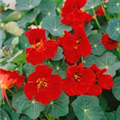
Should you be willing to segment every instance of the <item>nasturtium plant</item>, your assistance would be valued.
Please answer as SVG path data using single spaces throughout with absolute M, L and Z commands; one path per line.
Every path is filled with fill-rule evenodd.
M 120 98 L 120 31 L 120 0 L 10 0 L 2 0 L 0 3 L 0 120 L 120 120 L 120 108 L 119 104 Z

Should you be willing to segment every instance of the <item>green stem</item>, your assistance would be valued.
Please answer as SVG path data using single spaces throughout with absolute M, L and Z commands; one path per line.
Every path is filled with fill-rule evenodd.
M 19 70 L 20 74 L 23 74 L 23 63 L 21 61 L 19 65 Z
M 52 120 L 50 116 L 46 114 L 45 113 L 45 117 L 48 119 L 46 120 Z
M 101 28 L 100 24 L 97 18 L 94 8 L 92 9 L 95 21 L 99 29 Z

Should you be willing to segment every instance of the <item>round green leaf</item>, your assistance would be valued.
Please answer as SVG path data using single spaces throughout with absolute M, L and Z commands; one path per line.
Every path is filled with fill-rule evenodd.
M 64 61 L 58 61 L 50 62 L 50 61 L 46 64 L 49 66 L 53 68 L 53 74 L 57 74 L 60 75 L 64 80 L 66 77 L 66 70 L 68 66 Z
M 85 6 L 84 7 L 85 10 L 90 9 L 92 9 L 98 6 L 103 3 L 103 0 L 87 0 L 87 2 Z
M 89 66 L 91 64 L 92 66 L 93 63 L 97 65 L 100 69 L 106 68 L 107 70 L 108 71 L 104 74 L 110 74 L 111 76 L 115 76 L 116 75 L 116 71 L 120 68 L 120 61 L 118 61 L 117 57 L 113 54 L 111 52 L 107 52 L 105 53 L 101 56 L 99 56 L 101 57 L 95 56 L 94 55 L 92 59 L 89 59 Z M 88 66 L 88 63 L 87 64 Z
M 102 109 L 99 105 L 99 101 L 97 97 L 91 96 L 79 96 L 74 102 L 73 100 L 72 106 L 75 114 L 79 120 L 101 120 L 103 117 L 104 113 Z
M 106 49 L 104 47 L 101 42 L 101 40 L 102 34 L 100 33 L 96 34 L 95 35 L 93 34 L 89 36 L 89 39 L 92 46 L 92 53 L 95 55 L 99 55 L 103 54 L 103 51 L 104 53 Z
M 118 78 L 115 78 L 114 82 L 114 86 L 112 87 L 112 91 L 115 98 L 119 101 L 120 101 L 120 77 L 116 77 Z
M 110 0 L 107 4 L 107 9 L 109 13 L 120 13 L 120 0 Z M 111 10 L 111 8 L 112 8 L 112 9 Z
M 63 35 L 63 33 L 65 30 L 70 31 L 71 29 L 71 27 L 63 25 L 60 21 L 60 17 L 58 16 L 48 16 L 43 19 L 42 27 L 48 30 L 50 34 L 54 36 L 58 36 Z
M 10 120 L 10 118 L 7 113 L 8 112 L 4 111 L 1 107 L 0 109 L 0 120 Z
M 65 94 L 64 93 L 56 100 L 51 102 L 47 107 L 45 111 L 45 113 L 52 115 L 53 117 L 57 118 L 61 116 L 65 116 L 68 112 L 68 111 L 69 97 Z
M 51 59 L 54 61 L 58 61 L 62 59 L 63 58 L 63 54 L 61 53 L 63 53 L 63 49 L 60 47 L 58 47 L 58 50 L 54 58 Z
M 51 16 L 56 15 L 56 4 L 51 0 L 42 0 L 39 6 L 40 9 L 43 17 L 46 16 L 50 16 L 53 15 Z
M 33 101 L 29 101 L 25 96 L 24 93 L 21 92 L 21 93 L 14 94 L 12 101 L 12 105 L 14 109 L 15 108 L 17 112 L 18 113 L 22 113 L 27 115 L 32 119 L 36 119 L 45 108 L 45 105 L 43 105 L 39 103 L 34 100 Z
M 109 33 L 110 38 L 119 42 L 120 42 L 120 20 L 115 18 L 113 19 L 111 19 L 108 24 L 107 31 L 108 35 Z
M 16 3 L 16 8 L 19 10 L 30 10 L 37 6 L 38 6 L 41 1 L 42 0 L 17 0 Z

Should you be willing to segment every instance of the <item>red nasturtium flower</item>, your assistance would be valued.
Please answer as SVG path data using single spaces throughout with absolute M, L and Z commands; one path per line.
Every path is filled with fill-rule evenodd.
M 112 76 L 111 76 L 107 74 L 103 74 L 108 70 L 106 69 L 102 69 L 102 70 L 98 68 L 94 63 L 93 65 L 89 67 L 94 73 L 95 74 L 95 78 L 94 83 L 91 87 L 91 89 L 85 94 L 90 95 L 92 95 L 97 96 L 101 94 L 102 93 L 102 89 L 110 90 L 113 85 L 114 85 L 113 81 Z
M 18 87 L 19 89 L 25 80 L 24 76 L 17 73 L 18 72 L 13 71 L 9 71 L 1 69 L 0 70 L 0 87 L 2 91 L 2 97 L 4 102 L 4 98 L 7 97 L 6 92 L 7 89 L 9 89 L 14 85 Z
M 65 59 L 68 63 L 72 64 L 79 61 L 82 55 L 83 56 L 89 56 L 91 53 L 92 48 L 91 47 L 90 43 L 87 37 L 83 27 L 80 28 L 80 27 L 77 28 L 76 26 L 75 34 L 72 34 L 66 31 L 65 32 L 65 36 L 58 38 L 58 40 L 60 44 L 64 50 L 64 53 L 63 53 L 65 57 Z M 81 29 L 78 29 L 79 28 Z
M 32 63 L 33 65 L 40 64 L 47 58 L 51 58 L 55 57 L 55 53 L 57 52 L 58 48 L 58 43 L 55 41 L 51 40 L 47 40 L 46 37 L 45 33 L 45 29 L 35 28 L 37 29 L 31 29 L 25 34 L 29 41 L 29 42 L 32 46 L 32 48 L 28 48 L 26 49 L 26 53 L 27 55 L 26 60 L 28 63 Z
M 52 68 L 48 67 L 45 65 L 41 65 L 36 67 L 35 72 L 34 72 L 28 76 L 28 81 L 26 82 L 28 82 L 24 87 L 24 92 L 26 96 L 29 100 L 33 100 L 33 98 L 38 102 L 42 103 L 43 104 L 49 104 L 52 100 L 56 100 L 60 95 L 62 91 L 61 90 L 61 84 L 62 80 L 59 75 L 52 75 Z
M 62 88 L 64 92 L 70 96 L 79 95 L 84 95 L 91 87 L 91 86 L 94 82 L 95 76 L 91 69 L 89 68 L 86 69 L 84 68 L 82 63 L 80 64 L 77 66 L 78 65 L 73 65 L 69 67 L 68 68 L 66 73 L 67 77 L 63 82 Z
M 102 6 L 98 7 L 96 11 L 96 15 L 101 16 L 105 15 L 105 12 Z
M 109 50 L 115 49 L 118 45 L 118 41 L 115 41 L 110 38 L 108 34 L 104 34 L 101 39 L 101 41 L 105 48 Z

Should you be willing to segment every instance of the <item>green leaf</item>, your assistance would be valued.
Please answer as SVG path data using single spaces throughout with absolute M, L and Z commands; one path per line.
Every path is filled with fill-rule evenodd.
M 119 120 L 120 118 L 120 105 L 119 105 L 117 110 L 116 113 L 116 120 Z
M 89 36 L 89 39 L 92 46 L 92 53 L 95 55 L 100 55 L 104 53 L 106 49 L 104 47 L 101 42 L 101 40 L 102 34 L 100 33 L 96 34 L 93 34 Z
M 51 59 L 54 61 L 58 61 L 62 59 L 63 58 L 63 54 L 61 53 L 63 53 L 63 49 L 60 47 L 58 47 L 58 50 L 54 58 Z
M 115 98 L 119 101 L 120 101 L 120 77 L 116 77 L 114 81 L 114 86 L 112 87 L 112 91 Z
M 35 68 L 32 64 L 28 63 L 23 66 L 24 73 L 25 71 L 26 76 L 30 75 L 33 71 L 34 73 Z
M 91 57 L 83 57 L 83 61 L 82 61 L 84 65 L 85 68 L 86 66 L 86 68 L 90 66 L 94 63 L 93 58 L 94 60 L 94 55 L 89 56 Z
M 34 8 L 40 4 L 41 0 L 17 0 L 16 3 L 17 1 L 16 6 L 17 10 L 30 10 Z
M 49 66 L 53 68 L 53 74 L 57 74 L 60 75 L 64 80 L 66 77 L 66 70 L 68 66 L 64 61 L 58 61 L 50 62 L 50 61 L 46 64 Z
M 26 14 L 25 15 L 22 19 L 17 22 L 20 27 L 25 28 L 27 23 L 31 23 L 34 22 L 37 16 L 40 12 L 40 9 L 36 8 L 34 10 L 30 11 Z
M 107 101 L 103 95 L 101 95 L 97 98 L 99 98 L 99 104 L 103 109 L 105 112 L 107 109 L 108 105 Z
M 107 118 L 107 120 L 116 120 L 116 116 L 114 112 L 109 112 L 111 113 L 106 112 L 108 113 L 105 113 L 105 115 Z
M 12 22 L 8 22 L 8 23 L 4 25 L 4 30 L 13 35 L 17 36 L 21 36 L 24 32 L 24 30 L 18 26 L 19 25 L 15 22 L 11 21 Z M 13 27 L 14 25 L 14 29 Z
M 35 101 L 36 100 L 30 101 L 25 97 L 24 93 L 20 92 L 21 93 L 14 94 L 12 101 L 12 105 L 14 109 L 15 108 L 17 112 L 18 113 L 22 113 L 29 116 L 31 119 L 36 119 L 45 108 L 45 105 L 43 105 Z
M 101 120 L 104 114 L 103 110 L 102 109 L 99 105 L 99 101 L 97 97 L 91 96 L 79 96 L 79 98 L 78 96 L 76 100 L 74 100 L 74 102 L 72 104 L 73 109 L 75 113 L 75 114 L 79 120 Z
M 4 22 L 16 21 L 20 19 L 22 17 L 22 13 L 18 11 L 15 11 L 13 12 L 7 16 L 4 20 Z
M 65 30 L 70 31 L 71 29 L 71 27 L 63 25 L 60 21 L 60 17 L 58 16 L 48 16 L 43 19 L 42 27 L 47 29 L 51 35 L 55 36 L 59 36 L 64 34 L 63 33 Z
M 120 20 L 115 18 L 114 18 L 110 20 L 108 24 L 107 30 L 106 30 L 110 37 L 110 38 L 119 42 L 120 42 Z
M 0 48 L 2 48 L 3 42 L 4 42 L 6 38 L 6 34 L 5 33 L 1 28 L 0 31 Z
M 0 106 L 0 120 L 10 120 L 10 118 L 7 113 L 8 112 L 4 111 Z
M 87 0 L 87 2 L 85 6 L 84 7 L 85 10 L 92 9 L 98 6 L 103 3 L 103 0 Z
M 21 63 L 25 63 L 26 56 L 25 52 L 24 52 L 21 50 L 17 52 L 13 57 L 8 60 L 8 62 L 17 63 L 17 64 L 23 62 Z
M 120 13 L 120 1 L 118 0 L 111 0 L 105 5 L 107 5 L 107 9 L 109 13 Z M 112 9 L 111 10 L 111 8 L 112 8 Z
M 20 49 L 25 51 L 26 48 L 30 47 L 30 45 L 26 36 L 25 38 L 25 35 L 22 35 L 21 37 L 20 35 L 19 42 L 19 47 Z
M 59 116 L 64 116 L 68 113 L 69 109 L 68 111 L 69 97 L 64 93 L 56 100 L 51 102 L 47 107 L 45 111 L 45 113 L 49 114 L 56 118 L 61 117 Z
M 24 116 L 19 120 L 34 120 L 29 118 L 30 117 Z
M 43 17 L 47 16 L 51 16 L 56 15 L 56 4 L 51 0 L 42 0 L 39 6 L 40 10 L 41 10 L 41 14 Z
M 111 52 L 107 52 L 105 53 L 101 56 L 100 57 L 96 56 L 95 56 L 91 59 L 89 61 L 89 66 L 91 64 L 92 66 L 93 63 L 98 65 L 97 66 L 101 69 L 106 68 L 107 70 L 108 71 L 104 74 L 110 74 L 111 76 L 115 76 L 116 75 L 116 71 L 120 68 L 120 61 L 118 61 L 117 57 L 113 54 Z

